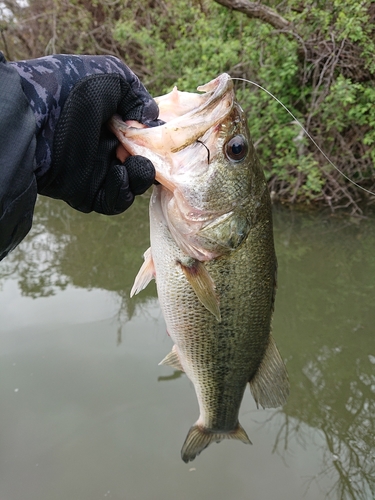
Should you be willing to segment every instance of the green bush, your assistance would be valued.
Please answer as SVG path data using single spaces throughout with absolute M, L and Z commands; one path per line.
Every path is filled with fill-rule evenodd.
M 54 1 L 29 0 L 28 4 L 16 11 L 14 21 L 1 34 L 10 58 L 12 50 L 18 58 L 24 49 L 24 57 L 42 55 L 47 51 L 63 52 L 110 53 L 122 57 L 137 73 L 154 96 L 169 92 L 175 84 L 184 91 L 194 91 L 198 85 L 205 83 L 225 71 L 236 77 L 249 79 L 265 87 L 283 103 L 312 135 L 321 148 L 344 174 L 368 189 L 375 191 L 374 163 L 375 157 L 375 58 L 375 4 L 369 0 L 331 0 L 324 2 L 313 0 L 287 0 L 281 3 L 271 0 L 266 4 L 290 22 L 286 30 L 278 30 L 266 22 L 248 18 L 245 14 L 231 10 L 210 0 L 123 0 L 119 2 L 90 0 Z M 236 81 L 237 98 L 248 115 L 249 127 L 275 199 L 289 203 L 326 203 L 332 207 L 347 206 L 358 212 L 363 201 L 370 203 L 375 200 L 351 184 L 330 165 L 289 114 L 266 93 L 252 85 Z

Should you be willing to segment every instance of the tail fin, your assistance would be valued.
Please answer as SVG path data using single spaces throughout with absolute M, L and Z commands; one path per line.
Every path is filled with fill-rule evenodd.
M 238 424 L 235 430 L 227 432 L 217 432 L 210 430 L 198 425 L 195 425 L 190 428 L 182 448 L 181 453 L 182 460 L 186 463 L 195 459 L 196 456 L 213 442 L 219 443 L 224 439 L 234 439 L 239 440 L 246 444 L 252 444 L 242 426 L 238 422 Z

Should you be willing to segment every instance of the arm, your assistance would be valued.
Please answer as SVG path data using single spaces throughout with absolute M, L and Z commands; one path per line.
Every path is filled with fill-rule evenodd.
M 159 125 L 157 105 L 134 73 L 117 58 L 110 56 L 90 56 L 55 55 L 33 60 L 8 63 L 2 62 L 2 70 L 12 76 L 7 88 L 0 79 L 1 98 L 0 115 L 1 145 L 6 140 L 9 146 L 0 152 L 1 169 L 13 169 L 13 177 L 5 182 L 1 181 L 0 207 L 6 206 L 4 202 L 9 198 L 16 199 L 24 187 L 19 187 L 17 193 L 13 194 L 13 186 L 17 186 L 25 176 L 27 187 L 33 190 L 32 202 L 18 204 L 17 217 L 6 217 L 0 229 L 0 259 L 19 243 L 30 229 L 36 193 L 64 200 L 75 209 L 85 212 L 95 211 L 109 215 L 121 213 L 131 205 L 135 196 L 144 192 L 154 182 L 155 170 L 150 161 L 140 156 L 128 157 L 123 164 L 116 157 L 118 142 L 106 125 L 109 118 L 117 113 L 125 120 L 133 119 L 151 126 Z M 23 140 L 25 128 L 28 134 L 26 142 L 27 160 L 23 163 L 19 157 L 22 152 L 19 142 Z M 12 117 L 13 129 L 9 128 L 9 116 L 1 110 L 5 105 Z M 5 104 L 14 92 L 12 101 Z M 5 242 L 6 233 L 11 244 Z M 3 93 L 6 97 L 3 106 Z M 22 106 L 23 115 L 19 110 Z
M 26 235 L 31 228 L 33 212 L 37 194 L 37 185 L 34 173 L 34 158 L 36 146 L 35 129 L 35 119 L 28 102 L 22 90 L 21 80 L 16 70 L 7 64 L 2 54 L 0 53 L 0 166 L 0 260 L 6 256 Z

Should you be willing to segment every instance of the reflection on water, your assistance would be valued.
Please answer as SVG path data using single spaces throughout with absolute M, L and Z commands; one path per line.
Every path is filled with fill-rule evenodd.
M 167 381 L 174 380 L 180 378 L 183 374 L 184 373 L 178 370 L 175 370 L 171 375 L 165 376 L 160 376 L 158 377 L 158 381 Z
M 331 489 L 326 495 L 339 498 L 362 499 L 375 498 L 375 345 L 374 327 L 375 313 L 372 299 L 375 289 L 375 230 L 374 221 L 366 221 L 359 224 L 350 224 L 344 220 L 328 220 L 299 216 L 294 219 L 285 213 L 276 215 L 277 248 L 281 270 L 281 285 L 288 293 L 280 293 L 277 305 L 278 313 L 274 327 L 276 332 L 281 328 L 285 333 L 281 336 L 280 347 L 289 360 L 288 367 L 290 373 L 292 386 L 290 401 L 284 409 L 285 421 L 281 429 L 275 446 L 278 451 L 287 449 L 291 435 L 295 434 L 301 444 L 306 446 L 311 438 L 300 431 L 299 422 L 304 422 L 321 433 L 325 439 L 321 474 L 330 476 L 333 480 Z
M 147 208 L 148 200 L 140 198 L 136 204 L 122 217 L 108 217 L 96 214 L 82 214 L 73 210 L 65 204 L 41 196 L 37 205 L 33 227 L 30 234 L 20 247 L 1 263 L 0 275 L 4 277 L 17 276 L 18 284 L 23 294 L 34 298 L 52 295 L 70 285 L 87 289 L 97 288 L 116 292 L 121 299 L 121 306 L 119 310 L 119 321 L 132 316 L 137 301 L 128 299 L 134 280 L 134 270 L 139 267 L 140 257 L 149 245 L 149 227 L 147 217 Z M 145 301 L 149 296 L 156 297 L 156 288 L 150 285 L 145 293 L 141 294 L 138 303 Z
M 275 210 L 275 233 L 279 267 L 279 286 L 273 330 L 281 353 L 286 359 L 291 382 L 291 397 L 282 410 L 250 413 L 250 418 L 262 427 L 272 426 L 274 437 L 273 452 L 283 460 L 279 467 L 290 467 L 294 457 L 305 451 L 319 449 L 320 465 L 311 476 L 295 478 L 306 494 L 318 484 L 321 498 L 366 499 L 375 498 L 375 341 L 374 334 L 375 314 L 373 304 L 375 285 L 375 219 L 357 222 Z M 93 214 L 86 215 L 75 212 L 64 204 L 53 200 L 41 199 L 38 204 L 33 229 L 27 240 L 0 265 L 0 290 L 16 282 L 22 296 L 39 300 L 59 294 L 68 288 L 111 292 L 116 309 L 110 322 L 116 322 L 117 342 L 129 349 L 126 326 L 135 313 L 146 338 L 151 334 L 157 309 L 155 286 L 151 285 L 134 299 L 129 299 L 130 290 L 148 244 L 147 199 L 141 199 L 123 216 L 110 218 Z M 177 384 L 186 377 L 164 368 L 156 380 L 166 382 L 171 391 L 178 391 Z M 255 454 L 254 447 L 248 451 L 231 448 L 232 455 Z M 180 423 L 171 418 L 171 424 L 180 430 Z M 171 346 L 165 341 L 162 349 L 167 353 Z M 202 463 L 215 459 L 213 451 Z M 11 330 L 13 320 L 8 316 L 7 328 Z M 184 424 L 180 431 L 183 437 L 187 430 Z M 288 495 L 289 500 L 301 498 L 297 492 L 295 497 Z M 233 492 L 233 498 L 242 498 L 240 493 Z M 177 442 L 174 450 L 179 450 L 181 442 Z M 180 460 L 177 455 L 170 460 Z M 13 322 L 17 325 L 17 313 Z

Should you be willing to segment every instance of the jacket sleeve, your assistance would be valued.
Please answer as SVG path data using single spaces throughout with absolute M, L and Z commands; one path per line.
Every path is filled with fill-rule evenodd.
M 37 186 L 34 171 L 34 160 L 36 144 L 35 131 L 35 117 L 23 92 L 20 78 L 16 70 L 7 64 L 2 53 L 0 51 L 0 261 L 4 258 L 9 252 L 17 246 L 30 230 L 37 193 Z

